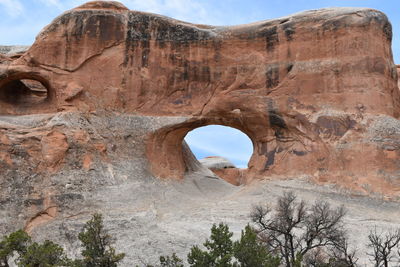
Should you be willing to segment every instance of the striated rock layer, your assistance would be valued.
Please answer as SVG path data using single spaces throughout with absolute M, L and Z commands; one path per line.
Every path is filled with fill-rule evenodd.
M 309 11 L 278 19 L 230 27 L 196 25 L 157 15 L 129 10 L 118 2 L 89 2 L 63 14 L 41 31 L 33 45 L 24 53 L 0 56 L 0 234 L 21 227 L 39 237 L 44 237 L 47 230 L 59 229 L 61 240 L 68 239 L 68 230 L 77 231 L 94 209 L 107 215 L 108 225 L 119 229 L 120 245 L 133 244 L 161 249 L 168 238 L 157 244 L 132 243 L 127 232 L 144 223 L 149 227 L 154 223 L 167 236 L 174 236 L 182 249 L 193 238 L 179 237 L 171 224 L 156 224 L 166 219 L 172 222 L 175 215 L 182 220 L 186 234 L 190 234 L 188 214 L 203 216 L 202 230 L 207 230 L 207 204 L 222 202 L 247 214 L 250 200 L 258 200 L 256 189 L 236 188 L 220 180 L 209 170 L 199 164 L 183 141 L 186 134 L 195 128 L 211 124 L 231 126 L 245 132 L 253 142 L 254 150 L 247 170 L 221 170 L 221 176 L 234 183 L 249 184 L 259 179 L 298 178 L 320 184 L 333 184 L 344 190 L 396 200 L 400 199 L 400 102 L 397 75 L 398 69 L 393 62 L 391 48 L 391 25 L 383 13 L 371 9 L 337 8 Z M 237 210 L 228 220 L 246 222 Z M 77 240 L 71 239 L 68 244 L 76 244 Z M 175 178 L 182 182 L 166 182 Z M 369 219 L 376 220 L 376 212 Z
M 380 122 L 382 116 L 399 117 L 400 106 L 396 67 L 392 61 L 391 42 L 391 26 L 385 15 L 375 10 L 347 8 L 325 9 L 300 13 L 289 17 L 230 27 L 195 25 L 148 13 L 130 11 L 119 3 L 109 2 L 90 2 L 63 14 L 57 18 L 40 33 L 32 47 L 20 57 L 12 61 L 4 59 L 0 71 L 0 112 L 4 115 L 24 115 L 62 111 L 93 112 L 103 110 L 146 116 L 187 117 L 183 122 L 149 132 L 145 142 L 150 170 L 156 177 L 181 179 L 187 169 L 181 147 L 182 140 L 189 130 L 209 124 L 219 124 L 235 127 L 248 135 L 254 143 L 254 152 L 249 164 L 249 177 L 279 175 L 313 175 L 318 180 L 353 182 L 357 188 L 359 178 L 395 185 L 397 191 L 399 183 L 394 178 L 398 175 L 399 158 L 397 141 L 386 134 L 384 143 L 371 129 Z M 47 90 L 47 97 L 41 101 L 32 101 L 21 79 L 32 79 L 41 82 Z

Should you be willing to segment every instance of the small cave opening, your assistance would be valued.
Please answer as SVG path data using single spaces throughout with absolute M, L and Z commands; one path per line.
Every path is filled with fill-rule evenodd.
M 0 101 L 13 105 L 20 106 L 25 106 L 27 107 L 36 105 L 42 103 L 46 102 L 49 98 L 49 86 L 45 83 L 41 81 L 34 79 L 29 78 L 23 79 L 15 79 L 7 82 L 0 87 Z
M 209 125 L 193 129 L 187 133 L 184 139 L 199 162 L 204 166 L 208 168 L 221 178 L 234 185 L 241 185 L 246 183 L 246 175 L 248 163 L 253 153 L 253 144 L 251 140 L 246 134 L 239 130 L 231 127 L 218 125 Z

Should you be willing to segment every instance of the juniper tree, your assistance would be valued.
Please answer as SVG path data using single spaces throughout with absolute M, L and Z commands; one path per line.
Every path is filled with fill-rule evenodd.
M 233 253 L 238 262 L 234 264 L 235 266 L 246 267 L 275 267 L 279 266 L 280 262 L 279 258 L 271 255 L 267 248 L 257 239 L 257 233 L 248 224 L 241 233 L 241 238 L 233 243 Z
M 25 252 L 21 254 L 18 260 L 18 266 L 23 267 L 54 267 L 69 266 L 70 260 L 66 256 L 62 247 L 57 244 L 51 241 L 47 240 L 40 244 L 35 242 L 28 246 Z
M 27 233 L 22 230 L 18 230 L 3 238 L 3 239 L 0 243 L 0 267 L 9 267 L 9 262 L 10 258 L 20 255 L 24 254 L 26 252 L 27 248 L 31 241 L 30 237 Z
M 184 267 L 182 259 L 181 259 L 174 253 L 170 256 L 160 256 L 160 266 L 163 267 Z
M 263 245 L 257 240 L 257 236 L 253 229 L 248 225 L 242 232 L 241 237 L 238 241 L 232 242 L 233 233 L 229 231 L 229 227 L 225 224 L 221 223 L 218 226 L 214 224 L 211 229 L 211 237 L 203 244 L 206 250 L 202 250 L 197 246 L 193 246 L 188 256 L 188 261 L 190 266 L 197 267 L 275 267 L 279 266 L 279 258 L 273 257 Z
M 123 253 L 117 254 L 114 247 L 112 247 L 112 239 L 111 237 L 104 228 L 103 222 L 102 215 L 98 214 L 94 214 L 91 220 L 86 223 L 81 233 L 80 232 L 78 237 L 82 244 L 83 249 L 81 253 L 84 259 L 75 261 L 75 266 L 94 267 L 116 267 L 119 262 L 124 258 L 125 254 Z
M 193 267 L 202 267 L 206 266 L 213 267 L 228 267 L 233 266 L 231 262 L 233 254 L 233 243 L 231 239 L 233 233 L 229 231 L 229 227 L 225 224 L 221 223 L 218 226 L 214 224 L 211 229 L 211 235 L 209 240 L 208 238 L 204 244 L 203 244 L 206 249 L 205 251 L 201 250 L 198 246 L 193 246 L 188 256 L 188 263 Z

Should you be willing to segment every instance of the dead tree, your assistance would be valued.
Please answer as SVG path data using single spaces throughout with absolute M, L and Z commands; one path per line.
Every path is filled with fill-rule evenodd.
M 345 232 L 342 230 L 345 211 L 343 207 L 332 209 L 327 202 L 318 202 L 309 208 L 304 201 L 297 202 L 294 192 L 288 192 L 278 199 L 277 205 L 274 211 L 269 207 L 260 205 L 254 206 L 251 214 L 251 218 L 259 234 L 260 240 L 274 253 L 280 255 L 286 267 L 298 266 L 301 263 L 304 256 L 313 250 L 322 248 L 333 247 L 344 239 Z
M 390 231 L 386 234 L 380 233 L 378 234 L 375 226 L 375 229 L 369 233 L 368 237 L 369 241 L 368 247 L 372 248 L 372 253 L 366 253 L 371 258 L 371 262 L 373 262 L 375 267 L 382 267 L 380 266 L 388 267 L 390 263 L 396 260 L 395 251 L 394 251 L 400 244 L 400 228 L 394 231 Z
M 335 263 L 339 266 L 353 267 L 357 266 L 358 259 L 359 259 L 356 255 L 357 251 L 356 249 L 352 249 L 350 248 L 348 240 L 345 234 L 343 234 L 343 238 L 335 242 L 334 246 L 329 251 L 330 258 L 334 260 Z

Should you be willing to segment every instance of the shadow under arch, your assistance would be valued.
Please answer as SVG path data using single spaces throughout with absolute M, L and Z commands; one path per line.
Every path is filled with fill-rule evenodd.
M 185 150 L 189 147 L 184 144 L 184 139 L 187 133 L 197 128 L 209 125 L 218 125 L 231 127 L 241 131 L 248 136 L 253 144 L 253 153 L 248 163 L 248 173 L 253 172 L 262 171 L 264 164 L 258 164 L 265 161 L 265 157 L 261 152 L 262 143 L 260 143 L 257 132 L 253 130 L 240 118 L 230 118 L 218 117 L 216 118 L 193 118 L 181 123 L 164 127 L 152 133 L 147 142 L 147 154 L 150 165 L 150 170 L 155 176 L 159 178 L 182 179 L 185 173 L 190 170 L 190 163 Z
M 14 72 L 6 74 L 8 75 L 3 79 L 1 79 L 0 86 L 0 102 L 2 106 L 0 113 L 13 113 L 15 114 L 24 113 L 28 110 L 35 108 L 42 109 L 50 104 L 55 97 L 55 93 L 48 80 L 38 73 L 32 72 Z

